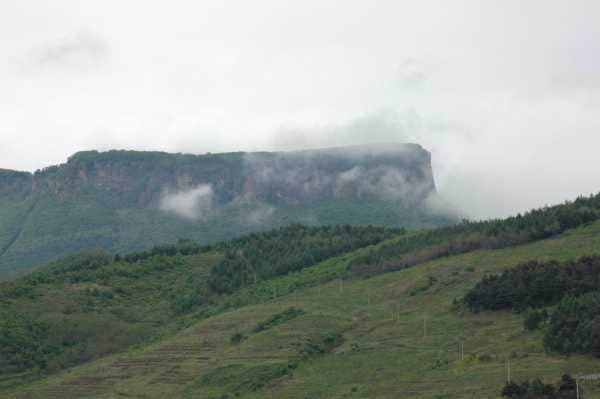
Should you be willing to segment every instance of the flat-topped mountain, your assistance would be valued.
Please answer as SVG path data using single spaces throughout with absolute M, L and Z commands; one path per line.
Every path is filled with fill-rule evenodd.
M 434 226 L 450 222 L 447 217 L 434 214 L 427 206 L 428 199 L 436 195 L 429 153 L 417 144 L 385 144 L 286 152 L 243 152 L 199 155 L 128 151 L 89 151 L 76 153 L 64 164 L 48 167 L 33 173 L 0 170 L 0 274 L 48 261 L 68 253 L 85 248 L 103 248 L 116 253 L 145 249 L 157 243 L 189 238 L 208 243 L 248 232 L 292 223 L 317 224 L 374 224 L 409 227 Z

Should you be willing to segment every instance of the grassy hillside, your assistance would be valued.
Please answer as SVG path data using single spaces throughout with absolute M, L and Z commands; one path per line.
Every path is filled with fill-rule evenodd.
M 165 398 L 354 398 L 497 398 L 507 378 L 507 363 L 510 359 L 511 379 L 520 380 L 538 377 L 547 382 L 556 382 L 563 373 L 596 373 L 600 361 L 590 355 L 564 356 L 543 351 L 542 332 L 528 332 L 523 327 L 523 315 L 506 311 L 473 313 L 457 302 L 486 275 L 499 272 L 527 261 L 564 261 L 586 255 L 600 255 L 600 222 L 594 222 L 548 239 L 499 249 L 480 249 L 457 255 L 447 256 L 397 271 L 387 272 L 364 279 L 353 277 L 348 267 L 381 248 L 402 242 L 405 236 L 399 236 L 377 246 L 348 252 L 287 275 L 257 282 L 220 298 L 221 310 L 209 317 L 199 308 L 182 317 L 183 331 L 53 375 L 32 384 L 5 389 L 2 398 Z M 599 397 L 600 387 L 589 382 L 583 384 L 584 398 Z M 157 282 L 157 288 L 171 285 Z
M 8 385 L 29 380 L 141 343 L 176 332 L 194 319 L 207 317 L 241 305 L 239 298 L 233 301 L 222 293 L 236 291 L 249 284 L 257 285 L 277 276 L 300 270 L 329 257 L 377 243 L 402 232 L 398 230 L 369 227 L 338 226 L 313 228 L 295 225 L 266 233 L 257 233 L 213 246 L 202 246 L 190 241 L 156 247 L 149 251 L 114 258 L 103 251 L 84 252 L 67 257 L 16 281 L 0 283 L 0 373 L 4 378 L 0 385 Z

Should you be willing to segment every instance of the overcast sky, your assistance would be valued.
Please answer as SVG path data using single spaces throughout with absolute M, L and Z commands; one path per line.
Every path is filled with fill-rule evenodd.
M 388 141 L 418 142 L 431 151 L 438 190 L 473 218 L 499 216 L 600 191 L 600 1 L 548 0 L 401 1 L 353 0 L 154 1 L 7 0 L 0 2 L 0 168 L 30 170 L 64 162 L 69 155 L 83 149 L 132 149 L 198 153 L 246 150 L 282 150 Z

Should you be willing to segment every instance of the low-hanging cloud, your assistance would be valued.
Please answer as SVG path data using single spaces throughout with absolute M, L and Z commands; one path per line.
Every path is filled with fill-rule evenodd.
M 74 34 L 69 35 L 55 41 L 36 46 L 31 52 L 29 59 L 32 66 L 39 69 L 48 68 L 86 69 L 96 67 L 102 64 L 108 58 L 108 43 L 99 35 L 89 31 L 80 31 Z
M 284 199 L 299 201 L 320 198 L 339 198 L 352 196 L 377 198 L 385 201 L 418 200 L 422 199 L 435 188 L 429 167 L 429 158 L 418 145 L 389 142 L 391 143 L 340 147 L 272 154 L 250 153 L 244 156 L 244 166 L 253 184 L 247 195 L 256 192 L 277 192 L 275 200 Z M 375 158 L 379 159 L 377 163 L 370 162 Z
M 356 189 L 359 197 L 366 196 L 371 196 L 385 201 L 422 200 L 433 188 L 427 181 L 421 180 L 410 180 L 403 171 L 398 168 L 383 165 L 370 168 L 366 168 L 362 166 L 356 166 L 346 171 L 339 173 L 337 179 L 337 190 L 342 191 L 349 186 Z
M 271 221 L 276 211 L 275 207 L 268 204 L 260 204 L 255 208 L 248 212 L 245 217 L 245 222 L 250 225 L 256 226 L 258 225 L 262 225 Z
M 192 188 L 179 190 L 172 192 L 167 191 L 163 195 L 160 201 L 160 209 L 163 211 L 173 213 L 181 217 L 194 221 L 204 219 L 208 217 L 213 209 L 214 192 L 212 186 L 207 184 L 202 184 Z
M 412 136 L 413 127 L 410 118 L 402 117 L 392 109 L 384 109 L 374 112 L 356 116 L 348 120 L 318 126 L 302 127 L 282 127 L 273 134 L 269 143 L 271 147 L 282 149 L 295 149 L 343 146 L 388 143 L 393 142 L 398 143 L 407 142 Z

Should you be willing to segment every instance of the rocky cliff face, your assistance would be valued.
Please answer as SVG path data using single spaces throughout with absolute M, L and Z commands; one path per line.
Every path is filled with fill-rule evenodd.
M 10 170 L 0 169 L 0 201 L 4 200 L 15 201 L 20 200 L 27 196 L 31 193 L 33 177 L 30 173 L 24 172 L 19 172 Z
M 416 144 L 394 144 L 382 146 L 361 146 L 278 153 L 258 152 L 196 155 L 125 151 L 81 152 L 74 155 L 64 164 L 43 169 L 33 174 L 0 170 L 0 216 L 5 216 L 0 222 L 0 266 L 13 267 L 46 260 L 80 248 L 101 246 L 113 251 L 123 252 L 181 238 L 193 238 L 208 242 L 245 232 L 292 222 L 315 223 L 365 223 L 416 226 L 441 224 L 448 220 L 430 214 L 423 206 L 425 199 L 435 193 L 430 154 Z
M 66 200 L 91 189 L 108 194 L 116 199 L 143 206 L 155 204 L 168 192 L 189 190 L 202 185 L 210 186 L 218 204 L 223 205 L 233 201 L 264 201 L 283 204 L 297 204 L 308 201 L 341 198 L 375 198 L 384 200 L 419 201 L 435 190 L 429 153 L 417 145 L 403 144 L 383 146 L 361 146 L 305 151 L 274 153 L 238 153 L 207 155 L 188 155 L 123 151 L 112 151 L 101 153 L 95 151 L 78 153 L 69 158 L 66 164 L 47 168 L 21 180 L 25 186 L 31 184 L 32 193 L 44 193 Z M 0 187 L 4 191 L 13 191 L 14 186 Z

